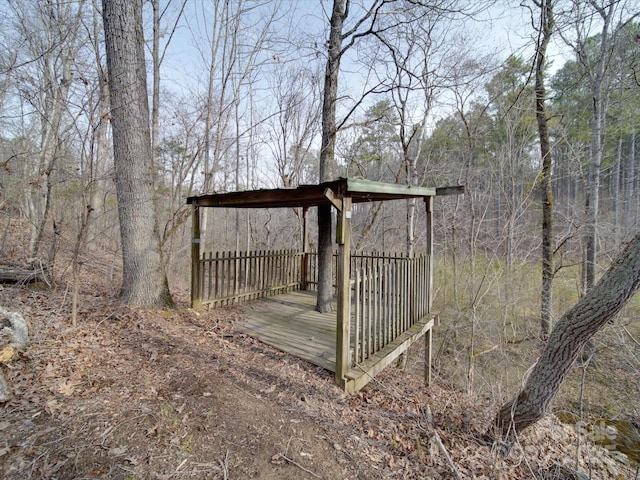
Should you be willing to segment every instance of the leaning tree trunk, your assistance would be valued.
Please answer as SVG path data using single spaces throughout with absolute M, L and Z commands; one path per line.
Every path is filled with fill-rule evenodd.
M 154 200 L 151 145 L 142 23 L 142 0 L 103 0 L 103 13 L 109 82 L 113 136 L 115 178 L 123 255 L 123 279 L 121 297 L 128 303 L 135 305 L 163 305 L 171 303 L 161 251 L 159 233 L 156 227 L 156 210 Z
M 551 402 L 587 341 L 624 307 L 640 287 L 640 232 L 634 238 L 618 256 L 599 282 L 582 297 L 577 304 L 565 313 L 553 329 L 542 353 L 519 395 L 503 406 L 497 414 L 495 421 L 500 433 L 508 439 L 508 445 L 515 439 L 515 434 L 522 431 L 539 420 L 548 412 Z
M 342 31 L 345 14 L 344 0 L 334 0 L 331 22 L 328 57 L 326 66 L 322 118 L 322 140 L 319 166 L 321 183 L 335 179 L 336 109 L 338 82 L 342 40 Z M 332 228 L 331 205 L 318 206 L 318 289 L 316 310 L 323 312 L 331 311 L 331 302 L 333 297 L 332 250 L 333 241 L 332 236 Z

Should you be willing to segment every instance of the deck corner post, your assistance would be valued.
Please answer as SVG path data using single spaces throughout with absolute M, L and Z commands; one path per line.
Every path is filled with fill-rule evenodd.
M 426 282 L 427 288 L 427 312 L 432 312 L 432 302 L 433 298 L 432 294 L 433 288 L 433 196 L 429 196 L 424 198 L 426 209 L 426 253 L 428 257 L 428 281 Z
M 342 200 L 342 208 L 339 212 L 338 219 L 339 224 L 336 230 L 340 232 L 339 237 L 337 279 L 337 319 L 336 342 L 336 363 L 335 376 L 336 382 L 346 389 L 345 377 L 350 367 L 350 299 L 350 224 L 352 203 L 350 197 L 345 196 Z
M 426 240 L 427 266 L 427 272 L 428 278 L 426 284 L 427 291 L 426 293 L 427 313 L 432 313 L 433 289 L 433 200 L 433 196 L 425 197 L 426 215 Z M 425 332 L 425 366 L 424 377 L 425 385 L 430 386 L 432 379 L 432 327 Z M 433 320 L 435 325 L 436 319 Z
M 432 381 L 432 375 L 431 371 L 432 361 L 432 328 L 429 328 L 425 333 L 425 360 L 424 380 L 426 386 L 430 386 Z
M 201 243 L 200 220 L 200 208 L 196 200 L 192 204 L 192 234 L 191 257 L 191 308 L 197 311 L 202 311 L 201 281 L 201 276 L 200 247 Z
M 302 216 L 303 220 L 302 247 L 301 266 L 300 273 L 301 277 L 300 286 L 301 290 L 308 290 L 308 280 L 309 271 L 308 267 L 309 255 L 309 233 L 308 229 L 309 225 L 309 207 L 305 206 L 303 209 L 303 214 Z

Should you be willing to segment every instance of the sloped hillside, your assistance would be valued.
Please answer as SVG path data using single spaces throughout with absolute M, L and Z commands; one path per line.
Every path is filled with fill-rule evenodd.
M 242 308 L 232 308 L 199 315 L 184 307 L 169 311 L 134 309 L 121 306 L 96 272 L 83 277 L 77 328 L 71 328 L 69 291 L 38 286 L 0 285 L 0 306 L 23 314 L 30 327 L 30 345 L 17 359 L 2 367 L 14 394 L 0 409 L 0 477 L 10 479 L 44 478 L 149 479 L 202 479 L 279 478 L 301 479 L 464 478 L 517 479 L 532 478 L 573 478 L 577 440 L 574 430 L 551 416 L 525 434 L 507 459 L 502 458 L 482 439 L 497 406 L 489 401 L 446 389 L 442 378 L 428 389 L 414 376 L 391 367 L 357 395 L 345 397 L 334 384 L 330 373 L 273 349 L 237 332 L 236 327 L 242 319 Z M 582 440 L 579 469 L 591 478 L 631 479 L 637 474 L 603 450 Z

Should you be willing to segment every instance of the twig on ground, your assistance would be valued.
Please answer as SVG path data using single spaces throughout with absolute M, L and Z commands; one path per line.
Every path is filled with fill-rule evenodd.
M 630 338 L 635 344 L 640 346 L 640 342 L 634 338 L 634 337 L 624 325 L 621 325 L 623 329 L 627 334 Z
M 101 324 L 110 318 L 114 316 L 115 312 L 112 312 L 99 322 L 97 324 L 94 329 L 94 334 L 96 333 Z
M 442 454 L 446 461 L 454 476 L 458 480 L 463 480 L 459 473 L 440 437 L 433 424 L 433 419 L 431 411 L 429 405 L 424 405 L 424 412 L 425 419 L 430 427 L 431 431 L 431 435 L 435 441 L 441 454 Z
M 185 458 L 176 469 L 176 473 L 181 469 L 188 460 L 188 458 Z
M 229 451 L 227 450 L 225 454 L 224 460 L 220 460 L 218 461 L 223 473 L 223 480 L 228 480 L 228 463 Z
M 302 470 L 308 473 L 314 477 L 317 478 L 321 478 L 320 476 L 309 470 L 301 465 L 295 461 L 282 454 L 279 454 L 279 457 L 291 464 L 296 466 Z

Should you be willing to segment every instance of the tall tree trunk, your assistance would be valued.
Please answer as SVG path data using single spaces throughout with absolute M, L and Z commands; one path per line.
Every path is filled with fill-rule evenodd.
M 319 163 L 320 182 L 329 181 L 335 179 L 336 110 L 338 81 L 341 53 L 343 23 L 345 18 L 345 0 L 334 0 L 332 13 L 325 78 L 322 118 L 322 139 Z M 331 303 L 333 296 L 332 249 L 333 244 L 331 206 L 327 205 L 318 206 L 318 289 L 316 311 L 325 312 L 332 311 Z
M 103 15 L 109 80 L 114 154 L 115 177 L 123 254 L 123 280 L 121 294 L 122 299 L 131 305 L 165 305 L 171 302 L 160 246 L 160 239 L 157 227 L 151 166 L 151 145 L 142 22 L 142 0 L 103 0 Z
M 101 55 L 101 45 L 99 40 L 103 24 L 99 20 L 99 13 L 98 0 L 93 0 L 93 35 L 91 40 L 96 64 L 98 87 L 98 117 L 94 119 L 95 139 L 92 144 L 91 182 L 89 186 L 88 201 L 88 206 L 96 212 L 91 225 L 95 224 L 100 218 L 104 219 L 105 207 L 105 201 L 104 196 L 106 189 L 107 176 L 105 172 L 105 168 L 110 151 L 108 133 L 109 99 L 108 76 Z M 104 221 L 96 227 L 103 230 L 106 225 Z M 91 232 L 87 232 L 88 237 Z M 104 241 L 100 238 L 99 242 Z
M 610 30 L 616 5 L 614 1 L 598 11 L 603 22 L 601 33 L 599 50 L 597 59 L 594 64 L 590 64 L 589 55 L 584 49 L 585 42 L 581 42 L 581 47 L 578 51 L 579 59 L 588 70 L 593 109 L 590 121 L 591 133 L 590 153 L 591 163 L 587 176 L 587 182 L 585 206 L 585 253 L 583 273 L 584 280 L 583 291 L 587 291 L 595 285 L 596 269 L 597 241 L 596 242 L 599 201 L 600 177 L 600 170 L 602 158 L 602 140 L 604 133 L 606 106 L 603 84 L 612 45 L 612 35 Z
M 422 148 L 424 127 L 428 116 L 430 112 L 430 102 L 428 99 L 425 103 L 426 108 L 420 124 L 414 126 L 410 136 L 407 138 L 404 134 L 405 127 L 404 120 L 400 128 L 403 151 L 403 155 L 406 166 L 407 175 L 406 182 L 408 186 L 414 187 L 418 185 L 418 177 L 417 162 Z M 406 254 L 410 257 L 414 255 L 416 239 L 415 231 L 416 217 L 416 199 L 409 199 L 407 202 L 407 217 Z M 405 110 L 406 106 L 402 106 L 402 110 Z
M 626 220 L 625 225 L 625 231 L 627 231 L 630 225 L 633 225 L 632 217 L 634 193 L 634 189 L 636 180 L 635 167 L 635 134 L 631 133 L 629 140 L 629 148 L 624 170 L 624 217 Z
M 622 159 L 622 137 L 618 138 L 616 153 L 616 160 L 613 173 L 613 193 L 612 202 L 614 237 L 614 242 L 616 246 L 620 243 L 620 188 L 620 177 L 622 169 L 621 165 Z
M 213 2 L 213 23 L 211 27 L 210 59 L 206 105 L 204 139 L 204 170 L 203 191 L 207 193 L 214 191 L 214 184 L 215 170 L 217 159 L 218 143 L 214 142 L 216 153 L 212 157 L 211 153 L 212 143 L 212 132 L 214 120 L 215 91 L 216 84 L 215 82 L 217 66 L 217 57 L 221 39 L 220 27 L 219 2 Z M 208 227 L 210 218 L 213 214 L 212 209 L 204 208 L 201 213 L 201 231 L 204 232 L 201 248 L 206 248 Z M 226 82 L 222 82 L 220 89 L 220 98 L 224 99 L 225 93 Z M 218 121 L 217 137 L 222 128 Z
M 525 386 L 516 397 L 501 408 L 496 417 L 495 422 L 499 432 L 507 437 L 509 445 L 515 435 L 541 419 L 548 411 L 552 401 L 583 347 L 595 333 L 599 330 L 622 309 L 640 288 L 640 232 L 618 256 L 599 282 L 584 295 L 575 306 L 566 312 L 553 328 L 545 347 L 526 382 Z
M 159 119 L 160 97 L 160 34 L 160 9 L 159 0 L 152 0 L 153 20 L 152 57 L 153 78 L 152 91 L 151 128 L 151 150 L 152 172 L 154 176 L 159 172 L 156 166 L 156 159 L 159 142 Z
M 552 286 L 554 273 L 553 220 L 552 156 L 545 106 L 546 95 L 544 83 L 545 76 L 544 72 L 547 47 L 554 29 L 553 6 L 552 0 L 541 0 L 537 4 L 540 9 L 540 20 L 539 41 L 536 53 L 535 68 L 535 104 L 542 162 L 541 182 L 542 198 L 542 278 L 541 301 L 541 338 L 546 339 L 551 331 L 553 298 L 552 293 Z
M 599 202 L 601 154 L 602 117 L 603 114 L 602 109 L 603 104 L 601 96 L 600 87 L 598 87 L 598 91 L 593 97 L 594 109 L 591 121 L 592 134 L 591 143 L 591 165 L 588 172 L 588 180 L 585 204 L 585 248 L 584 271 L 584 290 L 587 291 L 595 285 L 596 271 L 596 263 L 597 247 L 596 242 Z

